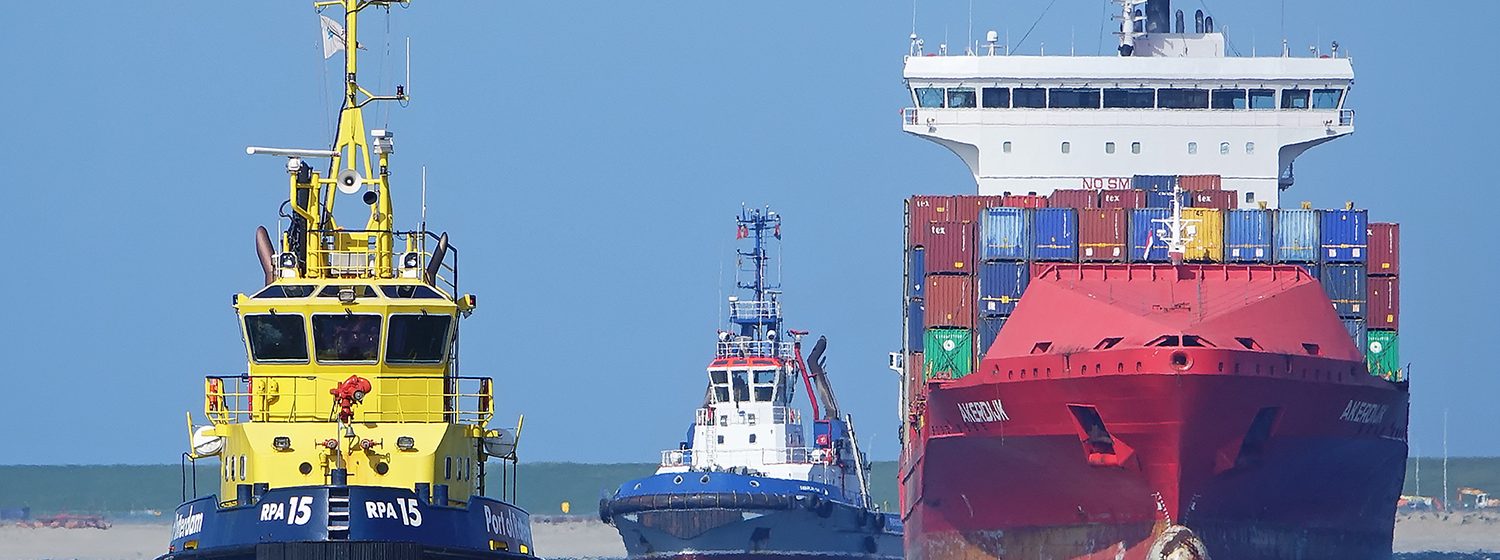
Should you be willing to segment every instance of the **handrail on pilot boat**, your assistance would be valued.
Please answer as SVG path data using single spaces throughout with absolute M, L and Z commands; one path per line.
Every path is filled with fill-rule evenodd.
M 714 451 L 686 449 L 671 449 L 661 451 L 661 467 L 692 466 L 694 454 L 707 458 L 707 463 L 717 463 L 739 465 L 822 464 L 829 456 L 827 449 L 812 447 L 781 447 L 777 448 Z
M 259 421 L 298 422 L 329 422 L 337 420 L 337 408 L 330 390 L 340 385 L 337 380 L 308 375 L 242 375 L 231 376 L 205 376 L 205 414 L 216 423 L 225 424 Z M 486 426 L 493 415 L 493 380 L 488 377 L 451 376 L 376 375 L 368 376 L 374 389 L 365 397 L 364 406 L 355 408 L 355 419 L 359 421 L 382 422 L 430 422 L 438 418 L 451 423 Z
M 420 265 L 424 266 L 435 256 L 436 250 L 428 245 L 441 238 L 441 234 L 420 230 L 389 230 L 343 229 L 308 229 L 308 233 L 317 234 L 328 244 L 336 240 L 340 235 L 353 237 L 372 234 L 389 234 L 402 241 L 405 248 L 397 254 L 390 254 L 367 244 L 359 245 L 356 238 L 353 248 L 338 250 L 323 246 L 308 248 L 307 268 L 326 278 L 368 278 L 397 276 L 405 266 L 400 260 L 413 253 L 420 255 Z M 442 283 L 451 294 L 458 294 L 458 249 L 450 243 L 442 255 L 437 256 L 443 260 L 433 281 Z
M 771 357 L 789 359 L 793 357 L 793 347 L 792 343 L 764 340 L 731 340 L 718 342 L 716 358 L 745 357 Z

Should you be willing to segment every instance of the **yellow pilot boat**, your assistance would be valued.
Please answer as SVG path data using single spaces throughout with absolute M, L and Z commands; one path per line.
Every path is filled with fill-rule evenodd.
M 256 231 L 256 249 L 264 271 L 264 287 L 232 299 L 248 353 L 247 374 L 206 377 L 202 412 L 208 423 L 197 427 L 189 413 L 190 461 L 217 461 L 220 485 L 217 494 L 187 496 L 175 513 L 167 559 L 298 559 L 533 558 L 529 514 L 512 504 L 519 421 L 514 429 L 489 428 L 494 406 L 492 379 L 457 375 L 458 322 L 476 310 L 476 297 L 458 292 L 458 252 L 445 235 L 395 227 L 389 167 L 395 144 L 390 130 L 366 130 L 362 110 L 370 102 L 408 100 L 403 86 L 391 95 L 375 95 L 358 85 L 357 48 L 344 48 L 346 88 L 332 149 L 248 148 L 249 153 L 285 157 L 290 192 L 282 213 L 285 227 L 276 243 L 263 226 Z M 336 0 L 315 3 L 321 12 L 342 12 L 342 24 L 324 13 L 325 41 L 357 41 L 360 11 L 394 3 L 380 0 Z M 369 215 L 360 230 L 341 226 L 333 217 L 337 201 Z M 323 172 L 308 161 L 328 160 Z M 492 458 L 501 472 L 489 473 Z M 485 496 L 493 488 L 500 499 Z

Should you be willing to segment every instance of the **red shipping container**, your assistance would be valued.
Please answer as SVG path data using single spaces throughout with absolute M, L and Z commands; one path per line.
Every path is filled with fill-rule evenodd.
M 946 195 L 916 195 L 911 198 L 908 205 L 911 227 L 915 230 L 920 225 L 938 221 L 952 221 L 951 214 L 953 203 L 953 197 Z
M 1222 189 L 1222 180 L 1220 175 L 1184 175 L 1179 177 L 1179 186 L 1181 190 L 1197 192 L 1198 191 L 1213 191 Z
M 926 277 L 924 323 L 927 328 L 942 327 L 965 328 L 972 329 L 975 323 L 976 311 L 975 307 L 976 301 L 973 278 L 968 275 L 930 275 Z
M 1197 208 L 1208 208 L 1224 210 L 1231 210 L 1238 207 L 1237 198 L 1237 191 L 1231 190 L 1208 190 L 1192 192 L 1190 196 L 1190 206 Z
M 1369 276 L 1387 276 L 1399 274 L 1399 224 L 1391 223 L 1369 223 L 1367 229 L 1368 235 L 1367 246 L 1368 252 L 1367 259 Z
M 1122 208 L 1126 209 L 1146 207 L 1147 195 L 1146 191 L 1134 189 L 1119 189 L 1115 190 L 1105 190 L 1100 193 L 1100 208 Z
M 1080 189 L 1062 189 L 1053 191 L 1049 198 L 1049 207 L 1083 209 L 1099 208 L 1099 192 L 1094 190 Z
M 1007 207 L 1024 208 L 1044 208 L 1048 207 L 1048 202 L 1047 197 L 1033 194 L 1026 195 L 1005 195 L 1003 198 L 1003 206 Z
M 975 235 L 977 228 L 971 223 L 949 222 L 934 222 L 926 225 L 923 231 L 921 240 L 925 250 L 924 265 L 928 274 L 960 273 L 967 274 L 973 271 L 976 240 Z
M 962 222 L 978 222 L 978 217 L 987 208 L 1004 206 L 1003 196 L 995 195 L 960 195 L 953 197 L 952 215 L 947 220 Z
M 1399 317 L 1399 278 L 1390 276 L 1372 277 L 1368 279 L 1368 298 L 1367 327 L 1374 329 L 1398 329 Z
M 1082 262 L 1123 262 L 1128 252 L 1127 248 L 1129 232 L 1127 210 L 1122 208 L 1079 210 L 1079 257 Z

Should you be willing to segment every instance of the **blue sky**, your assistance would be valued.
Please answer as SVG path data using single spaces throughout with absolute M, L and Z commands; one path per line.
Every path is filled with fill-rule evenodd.
M 429 167 L 429 226 L 450 233 L 463 255 L 465 289 L 479 295 L 481 308 L 464 326 L 463 372 L 497 376 L 504 417 L 527 414 L 524 460 L 651 461 L 679 439 L 698 399 L 732 261 L 733 217 L 741 203 L 770 204 L 786 218 L 785 279 L 791 325 L 830 336 L 830 371 L 842 405 L 856 415 L 866 448 L 882 459 L 896 456 L 896 381 L 884 357 L 899 346 L 902 199 L 909 194 L 973 192 L 965 167 L 945 149 L 901 133 L 897 113 L 907 102 L 899 74 L 913 20 L 911 2 L 419 2 L 385 15 L 365 18 L 366 86 L 398 82 L 400 63 L 376 60 L 412 35 L 413 103 L 370 113 L 370 126 L 394 129 L 397 220 L 414 224 L 420 165 Z M 257 288 L 260 273 L 251 248 L 255 225 L 272 226 L 286 188 L 280 160 L 244 156 L 244 145 L 318 146 L 331 136 L 329 97 L 341 69 L 320 59 L 316 16 L 307 2 L 98 2 L 67 12 L 43 2 L 10 5 L 0 23 L 0 70 L 7 98 L 0 105 L 0 219 L 11 234 L 0 377 L 0 463 L 172 463 L 185 444 L 183 411 L 201 408 L 201 375 L 243 371 L 244 358 L 229 295 Z M 1403 351 L 1413 366 L 1413 444 L 1424 455 L 1440 454 L 1442 410 L 1450 409 L 1453 455 L 1500 454 L 1500 379 L 1490 358 L 1500 333 L 1496 327 L 1493 182 L 1495 62 L 1487 24 L 1500 16 L 1493 2 L 1444 2 L 1444 12 L 1399 13 L 1352 0 L 1287 3 L 1284 32 L 1279 2 L 1216 2 L 1210 12 L 1240 51 L 1276 52 L 1283 32 L 1297 53 L 1336 39 L 1356 60 L 1357 134 L 1303 155 L 1291 197 L 1331 208 L 1352 199 L 1378 219 L 1403 222 Z M 1064 0 L 1053 5 L 1018 51 L 1087 54 L 1111 48 L 1102 0 Z M 1051 0 L 974 1 L 973 37 L 994 28 L 1018 41 Z M 916 28 L 932 48 L 944 39 L 958 48 L 969 34 L 969 1 L 922 0 Z M 1202 2 L 1178 0 L 1189 13 Z

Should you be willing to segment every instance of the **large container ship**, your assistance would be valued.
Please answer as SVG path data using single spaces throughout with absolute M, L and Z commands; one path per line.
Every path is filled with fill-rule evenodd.
M 907 556 L 914 559 L 1341 558 L 1388 558 L 1407 451 L 1408 381 L 1398 355 L 1398 227 L 1369 221 L 1366 210 L 1284 203 L 1294 183 L 1293 162 L 1310 148 L 1354 133 L 1354 113 L 1347 102 L 1354 75 L 1351 60 L 1334 45 L 1307 55 L 1229 56 L 1211 15 L 1174 11 L 1167 0 L 1122 0 L 1119 53 L 1109 56 L 1020 56 L 1003 53 L 995 35 L 957 55 L 930 53 L 915 34 L 903 72 L 915 106 L 902 111 L 903 131 L 948 147 L 969 167 L 978 188 L 971 196 L 915 196 L 908 200 L 903 352 L 892 359 L 902 370 L 903 448 L 900 479 Z
M 851 416 L 841 412 L 825 369 L 826 339 L 820 337 L 804 360 L 801 341 L 808 333 L 787 329 L 782 313 L 781 290 L 768 271 L 770 239 L 781 239 L 781 216 L 768 210 L 744 210 L 737 220 L 737 237 L 753 243 L 748 250 L 736 250 L 738 260 L 750 268 L 738 272 L 736 284 L 747 298 L 729 297 L 729 330 L 719 331 L 715 354 L 707 368 L 707 387 L 684 441 L 662 453 L 659 469 L 651 476 L 626 482 L 600 502 L 600 518 L 618 529 L 631 559 L 848 559 L 899 560 L 902 555 L 902 529 L 898 516 L 881 511 L 871 500 L 868 489 L 868 461 L 857 445 Z M 806 392 L 813 425 L 812 441 L 807 440 L 796 393 L 800 385 Z
M 514 505 L 516 441 L 519 430 L 489 428 L 495 404 L 492 378 L 460 375 L 457 369 L 458 323 L 476 310 L 476 297 L 458 292 L 458 250 L 446 236 L 420 229 L 400 231 L 395 224 L 391 171 L 394 137 L 389 129 L 365 130 L 362 108 L 370 102 L 409 100 L 402 86 L 392 95 L 375 95 L 360 87 L 356 63 L 359 14 L 364 9 L 385 9 L 398 2 L 377 0 L 319 1 L 327 56 L 344 50 L 345 84 L 337 134 L 330 149 L 248 148 L 249 153 L 284 157 L 289 190 L 281 214 L 278 244 L 263 226 L 255 232 L 256 251 L 265 275 L 261 287 L 232 299 L 249 359 L 245 374 L 206 376 L 201 413 L 209 422 L 196 428 L 188 417 L 190 445 L 184 462 L 214 461 L 219 467 L 218 491 L 201 494 L 184 479 L 184 502 L 176 509 L 166 559 L 283 560 L 333 558 L 349 560 L 534 559 L 528 513 Z M 355 226 L 335 220 L 335 203 L 351 214 L 366 221 Z M 312 167 L 317 160 L 327 160 L 326 172 Z M 492 473 L 489 458 L 501 467 Z

